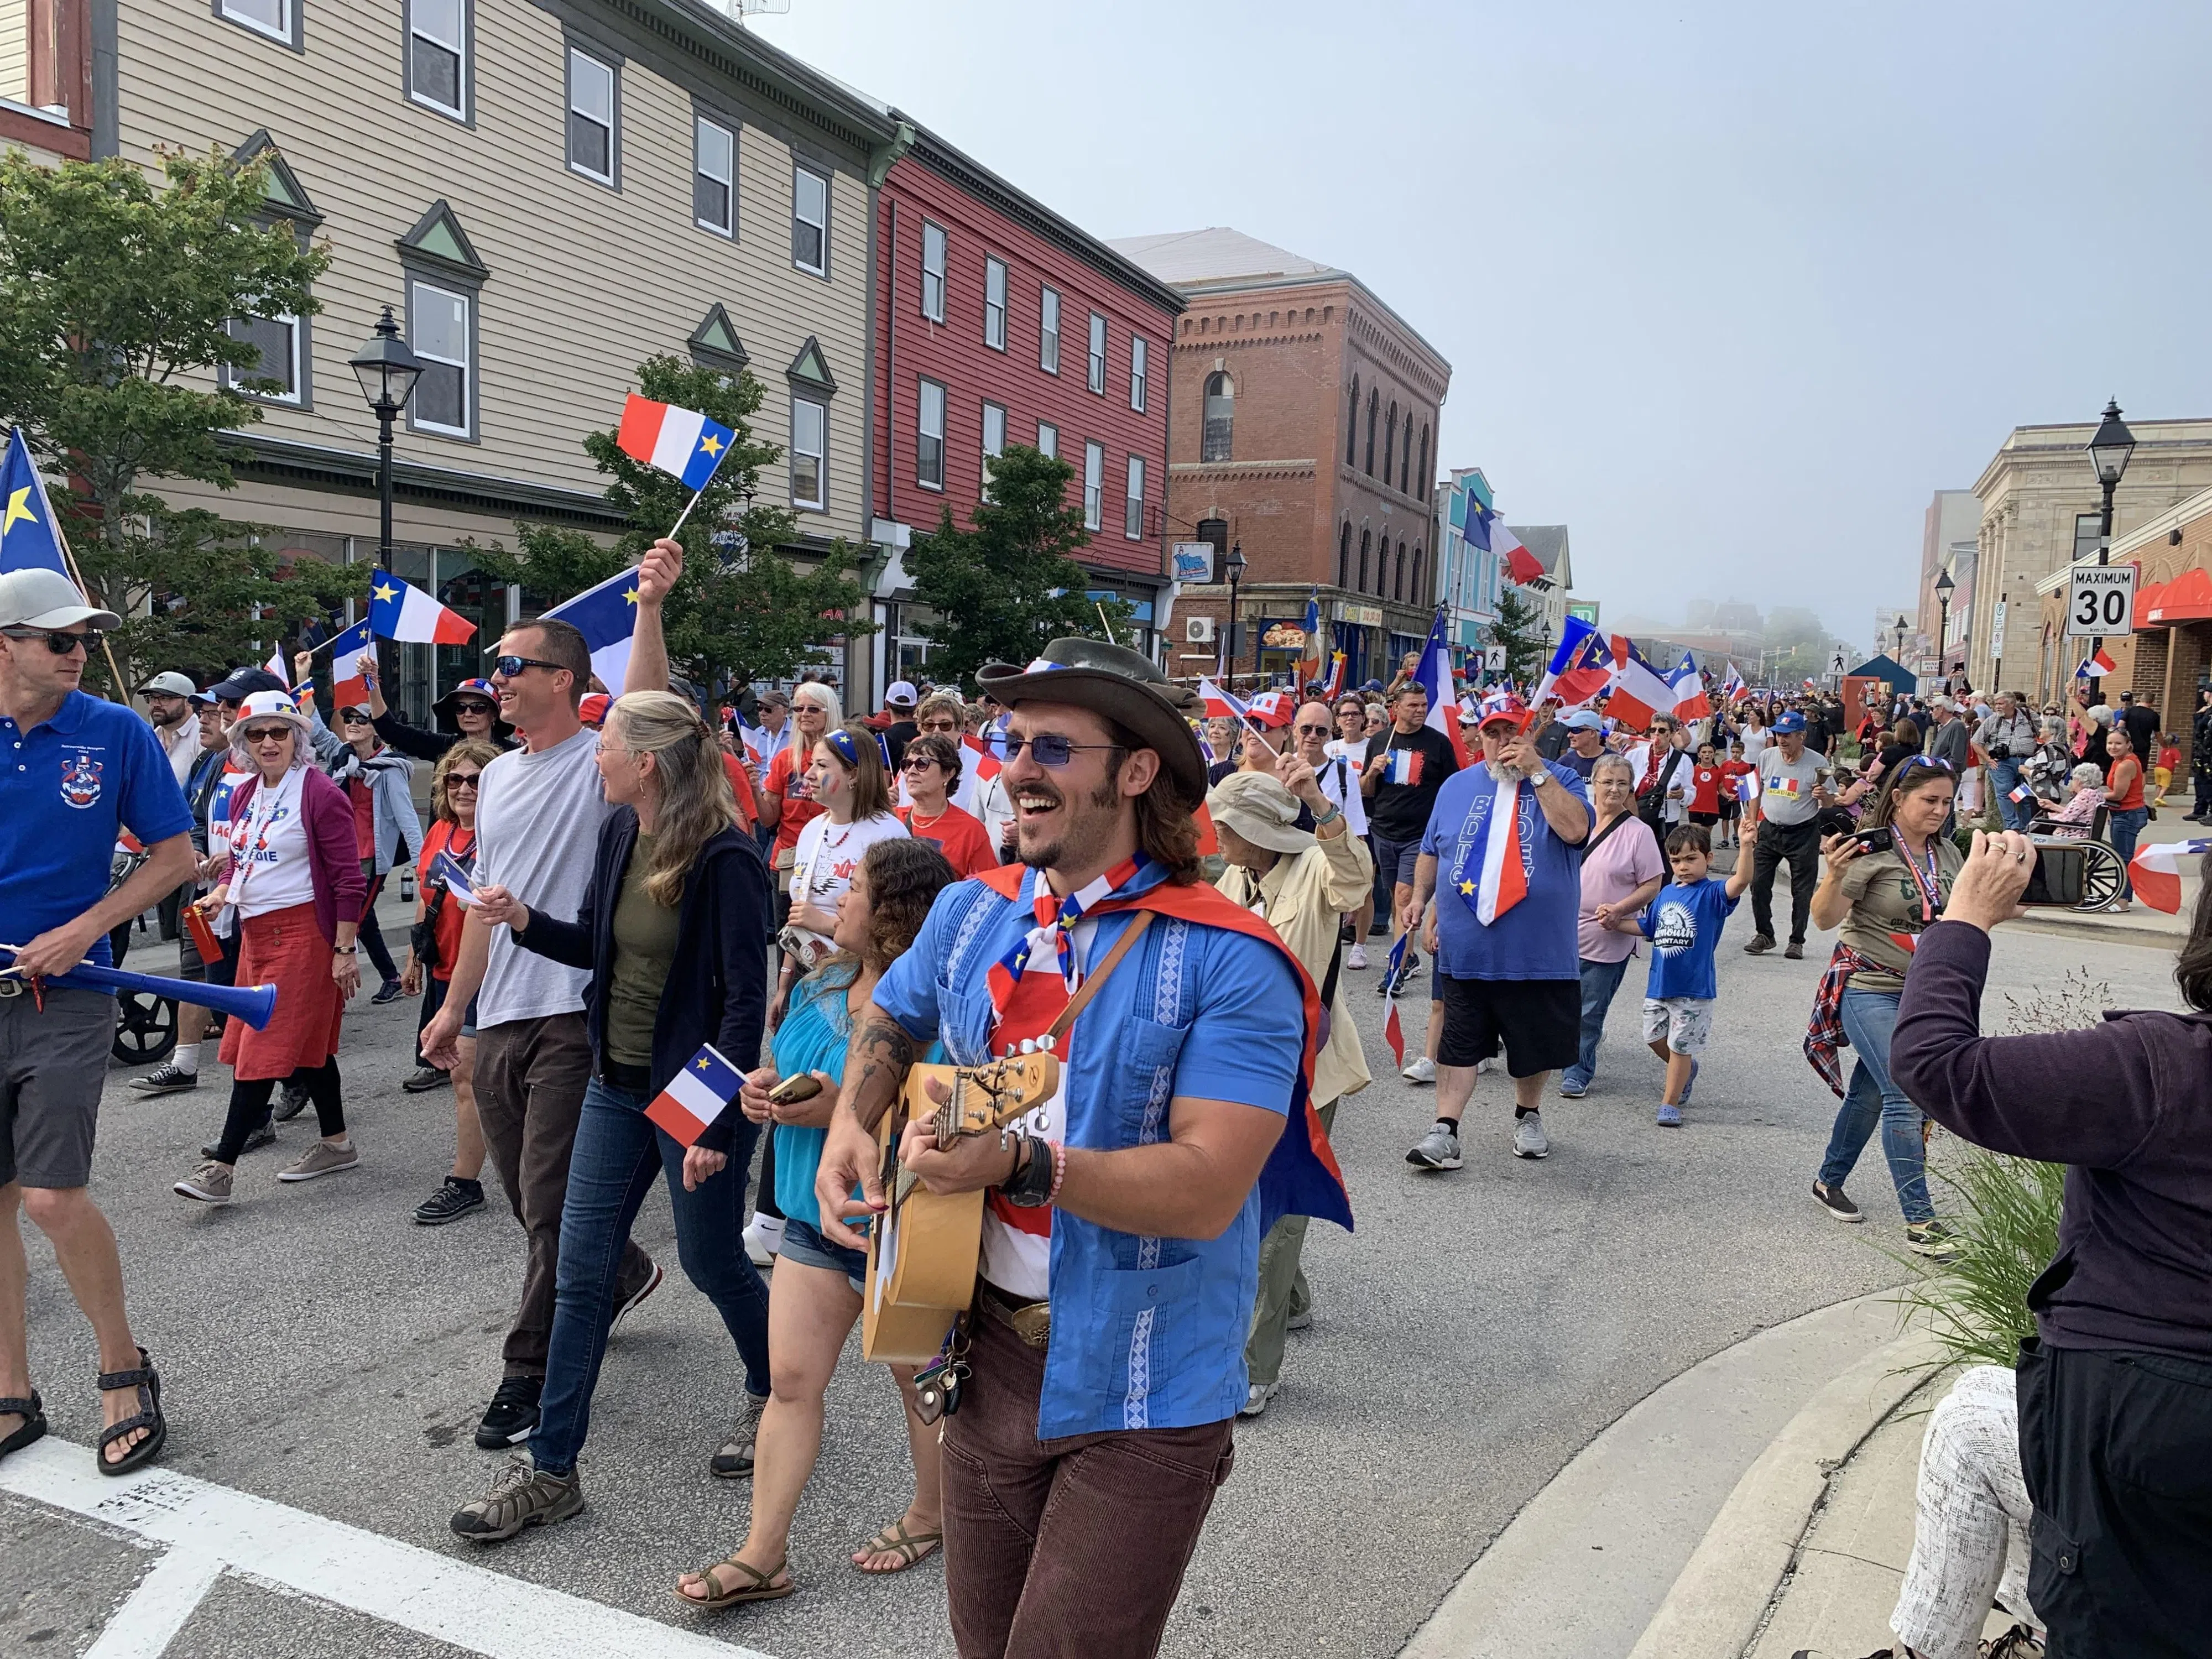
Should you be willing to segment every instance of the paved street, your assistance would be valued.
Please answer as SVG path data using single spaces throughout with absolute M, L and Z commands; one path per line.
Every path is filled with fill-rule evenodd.
M 831 1389 L 830 1438 L 794 1538 L 795 1597 L 708 1621 L 690 1618 L 668 1598 L 675 1575 L 719 1556 L 741 1535 L 747 1487 L 706 1474 L 738 1376 L 716 1319 L 679 1274 L 665 1199 L 648 1202 L 638 1234 L 672 1273 L 609 1353 L 582 1477 L 589 1506 L 580 1518 L 490 1551 L 465 1549 L 446 1529 L 448 1512 L 483 1489 L 499 1461 L 471 1443 L 516 1287 L 520 1237 L 502 1210 L 426 1231 L 407 1215 L 442 1176 L 450 1152 L 450 1098 L 399 1094 L 416 1011 L 406 1002 L 350 1018 L 343 1062 L 364 1164 L 356 1173 L 281 1189 L 273 1175 L 313 1134 L 311 1115 L 241 1164 L 236 1207 L 209 1212 L 167 1193 L 221 1120 L 221 1089 L 144 1102 L 111 1077 L 94 1188 L 120 1233 L 137 1322 L 167 1379 L 173 1481 L 123 1504 L 57 1442 L 0 1468 L 0 1656 L 85 1653 L 145 1571 L 164 1565 L 123 1617 L 181 1630 L 171 1655 L 668 1653 L 678 1638 L 619 1614 L 676 1625 L 783 1659 L 949 1651 L 935 1562 L 895 1578 L 864 1579 L 844 1555 L 905 1502 L 904 1458 L 889 1379 L 851 1359 Z M 1653 1127 L 1658 1068 L 1635 1039 L 1640 977 L 1623 987 L 1592 1095 L 1546 1109 L 1555 1153 L 1541 1164 L 1512 1159 L 1503 1077 L 1481 1080 L 1463 1173 L 1417 1176 L 1402 1153 L 1430 1119 L 1429 1096 L 1390 1077 L 1345 1104 L 1337 1137 L 1361 1225 L 1355 1237 L 1316 1226 L 1307 1247 L 1316 1324 L 1293 1340 L 1283 1395 L 1240 1443 L 1164 1649 L 1171 1655 L 1390 1655 L 1516 1511 L 1590 1437 L 1655 1387 L 1759 1328 L 1896 1280 L 1902 1231 L 1875 1153 L 1853 1183 L 1874 1224 L 1838 1228 L 1805 1195 L 1833 1106 L 1798 1049 L 1826 944 L 1801 963 L 1742 957 L 1749 915 L 1737 915 L 1721 952 L 1722 1012 L 1684 1132 Z M 42 1242 L 30 1239 L 33 1365 L 60 1437 L 88 1445 L 97 1429 L 91 1343 Z M 2078 940 L 2024 932 L 2002 936 L 1993 983 L 2027 994 L 2086 960 Z M 2169 956 L 2140 945 L 2100 945 L 2099 970 L 2121 1003 L 2170 1005 Z M 1386 1069 L 1374 972 L 1346 975 L 1371 1061 Z M 103 1653 L 162 1650 L 121 1630 Z M 162 970 L 168 951 L 143 945 L 132 965 Z M 520 1582 L 495 1586 L 452 1561 Z

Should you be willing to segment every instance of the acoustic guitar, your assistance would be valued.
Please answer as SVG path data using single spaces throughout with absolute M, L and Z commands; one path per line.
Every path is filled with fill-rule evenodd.
M 863 1352 L 866 1360 L 921 1364 L 936 1357 L 956 1316 L 969 1309 L 974 1298 L 985 1203 L 983 1192 L 933 1194 L 898 1163 L 898 1144 L 908 1121 L 931 1120 L 939 1147 L 949 1146 L 956 1138 L 994 1133 L 1050 1100 L 1058 1089 L 1060 1061 L 1049 1052 L 1013 1055 L 978 1067 L 917 1064 L 906 1075 L 899 1098 L 878 1126 L 878 1147 L 888 1208 L 872 1218 L 863 1295 Z M 941 1103 L 931 1099 L 924 1085 L 931 1080 L 948 1087 L 949 1097 Z

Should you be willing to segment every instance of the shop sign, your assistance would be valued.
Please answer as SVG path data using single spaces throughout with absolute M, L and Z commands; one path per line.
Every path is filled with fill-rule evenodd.
M 1333 606 L 1334 620 L 1351 626 L 1380 627 L 1383 625 L 1382 608 L 1346 602 L 1338 602 Z
M 1184 584 L 1209 585 L 1214 581 L 1214 560 L 1216 550 L 1212 543 L 1206 541 L 1173 542 L 1170 547 L 1173 580 Z

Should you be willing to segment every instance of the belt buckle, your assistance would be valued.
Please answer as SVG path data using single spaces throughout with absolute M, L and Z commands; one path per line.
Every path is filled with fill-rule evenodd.
M 26 982 L 21 976 L 11 975 L 0 978 L 0 999 L 10 999 L 22 995 L 26 988 Z

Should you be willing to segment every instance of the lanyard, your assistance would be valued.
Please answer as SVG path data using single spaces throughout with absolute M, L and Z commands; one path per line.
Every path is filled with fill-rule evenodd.
M 1912 876 L 1920 896 L 1923 926 L 1936 919 L 1942 906 L 1937 854 L 1932 837 L 1928 847 L 1927 869 L 1923 872 L 1907 849 L 1901 833 L 1892 824 L 1891 832 L 1899 855 Z

